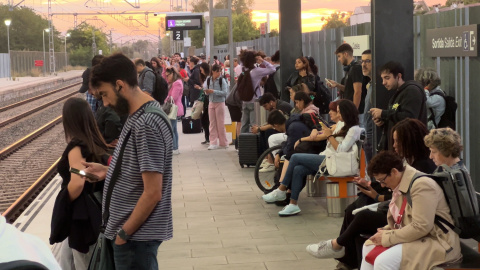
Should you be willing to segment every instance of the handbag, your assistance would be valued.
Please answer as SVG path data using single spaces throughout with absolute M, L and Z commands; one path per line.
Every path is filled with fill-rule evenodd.
M 347 152 L 342 152 L 334 153 L 326 157 L 320 166 L 319 170 L 322 175 L 327 175 L 334 177 L 343 177 L 347 176 L 358 175 L 359 171 L 358 148 L 356 144 L 354 144 L 351 150 Z
M 236 84 L 231 88 L 230 92 L 227 97 L 225 102 L 226 102 L 227 105 L 241 108 L 243 103 L 241 99 L 239 98 L 237 90 L 237 84 Z
M 176 120 L 177 118 L 178 107 L 174 102 L 174 101 L 173 97 L 170 96 L 168 101 L 166 102 L 164 106 L 167 104 L 170 104 L 170 109 L 168 113 L 166 111 L 165 113 L 167 114 L 168 118 L 172 120 Z
M 200 119 L 202 115 L 204 103 L 205 102 L 201 101 L 198 100 L 194 102 L 192 109 L 191 118 L 194 120 Z
M 131 130 L 130 130 L 123 141 L 117 160 L 114 170 L 112 174 L 105 199 L 105 203 L 103 217 L 103 224 L 101 228 L 101 232 L 99 236 L 95 245 L 93 253 L 89 263 L 88 270 L 108 270 L 115 269 L 115 265 L 113 253 L 113 249 L 109 242 L 109 240 L 105 237 L 104 232 L 108 221 L 109 215 L 109 209 L 111 198 L 115 184 L 119 176 L 120 171 L 123 157 L 123 154 L 131 134 Z
M 366 255 L 365 260 L 367 262 L 373 265 L 377 257 L 382 253 L 388 249 L 389 249 L 389 247 L 385 247 L 381 245 L 377 245 Z M 396 221 L 395 222 L 395 227 L 399 227 L 402 221 L 404 212 L 407 204 L 407 199 L 408 198 L 404 197 L 401 208 L 399 212 L 399 216 L 398 216 Z

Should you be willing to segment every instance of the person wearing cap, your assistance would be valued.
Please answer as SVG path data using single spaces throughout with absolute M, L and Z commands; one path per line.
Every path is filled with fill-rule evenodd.
M 93 95 L 88 92 L 89 88 L 89 84 L 91 68 L 89 67 L 84 71 L 82 75 L 82 79 L 83 79 L 81 88 L 79 89 L 79 93 L 86 93 L 86 100 L 89 104 L 94 114 L 96 112 L 97 106 L 97 100 Z M 104 59 L 104 55 L 95 55 L 92 59 L 91 64 L 92 62 L 92 67 L 98 64 Z

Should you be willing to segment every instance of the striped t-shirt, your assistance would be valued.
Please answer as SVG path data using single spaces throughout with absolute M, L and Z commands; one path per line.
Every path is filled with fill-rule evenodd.
M 171 196 L 172 180 L 172 157 L 173 141 L 172 134 L 167 124 L 160 115 L 145 112 L 145 108 L 153 106 L 161 107 L 155 100 L 146 103 L 129 117 L 123 128 L 108 171 L 104 186 L 102 207 L 104 212 L 106 195 L 117 160 L 119 152 L 127 133 L 132 130 L 124 151 L 119 177 L 114 186 L 109 209 L 110 214 L 105 232 L 106 238 L 113 240 L 116 236 L 116 232 L 121 228 L 130 216 L 144 190 L 142 172 L 158 172 L 163 174 L 162 197 L 148 218 L 131 237 L 132 241 L 170 240 L 173 236 Z

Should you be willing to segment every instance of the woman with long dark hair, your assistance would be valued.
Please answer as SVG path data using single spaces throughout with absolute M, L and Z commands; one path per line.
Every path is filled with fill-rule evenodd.
M 152 66 L 155 73 L 159 75 L 162 75 L 163 71 L 163 66 L 161 65 L 161 61 L 160 59 L 156 57 L 152 57 L 150 62 Z
M 318 155 L 314 154 L 294 154 L 291 158 L 284 178 L 279 188 L 268 194 L 262 196 L 265 202 L 270 203 L 277 201 L 283 201 L 286 197 L 286 191 L 289 186 L 291 187 L 291 195 L 290 204 L 286 206 L 283 210 L 279 212 L 279 216 L 288 216 L 297 214 L 301 211 L 297 204 L 298 198 L 301 191 L 306 184 L 305 179 L 306 175 L 314 174 L 318 171 L 319 167 L 327 156 L 340 152 L 347 152 L 356 149 L 356 142 L 360 139 L 361 129 L 359 126 L 358 111 L 355 105 L 350 100 L 339 100 L 337 111 L 340 113 L 340 121 L 334 131 L 325 126 L 321 129 L 327 138 L 327 146 L 325 150 Z
M 70 98 L 65 103 L 63 109 L 63 125 L 65 133 L 65 138 L 68 144 L 58 164 L 58 171 L 63 180 L 61 190 L 56 200 L 52 218 L 52 227 L 50 242 L 60 244 L 55 248 L 59 249 L 56 255 L 62 269 L 87 269 L 91 254 L 99 232 L 101 216 L 101 193 L 103 189 L 103 182 L 95 183 L 86 182 L 84 177 L 71 172 L 71 169 L 84 170 L 83 162 L 94 162 L 106 164 L 108 148 L 98 128 L 92 112 L 87 102 L 80 98 Z M 62 208 L 70 209 L 67 213 L 58 210 Z
M 287 85 L 288 87 L 292 87 L 299 84 L 305 83 L 308 87 L 311 92 L 315 92 L 315 76 L 309 64 L 309 60 L 305 57 L 299 57 L 296 59 L 295 66 L 295 70 L 288 79 L 287 81 Z M 284 93 L 285 95 L 289 93 Z
M 209 103 L 209 98 L 205 96 L 203 87 L 202 87 L 207 77 L 210 73 L 210 67 L 208 63 L 206 62 L 202 62 L 199 66 L 198 71 L 199 69 L 199 74 L 200 84 L 195 84 L 195 89 L 199 90 L 201 93 L 199 98 L 198 99 L 204 102 L 203 107 L 203 112 L 201 118 L 202 127 L 204 131 L 205 139 L 206 140 L 200 144 L 206 145 L 210 143 L 210 134 L 209 127 L 210 125 L 208 109 Z

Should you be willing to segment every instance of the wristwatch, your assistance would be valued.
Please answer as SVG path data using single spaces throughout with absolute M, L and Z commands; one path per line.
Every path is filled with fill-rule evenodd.
M 123 229 L 124 228 L 120 228 L 117 232 L 117 235 L 122 239 L 126 241 L 127 241 L 132 237 L 126 233 Z

